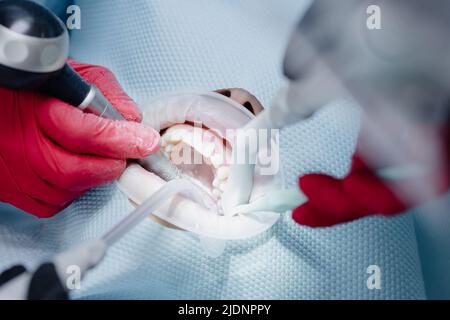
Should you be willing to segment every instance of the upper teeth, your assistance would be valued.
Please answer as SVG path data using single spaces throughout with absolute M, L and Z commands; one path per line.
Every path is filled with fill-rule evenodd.
M 165 141 L 170 144 L 175 144 L 179 143 L 182 139 L 181 135 L 177 133 L 170 133 L 165 137 Z
M 228 178 L 229 172 L 229 168 L 224 166 L 222 166 L 217 169 L 217 173 L 216 176 L 221 180 L 226 180 Z
M 214 134 L 208 133 L 202 129 L 205 135 L 202 143 L 195 143 L 193 131 L 193 127 L 185 124 L 177 124 L 167 129 L 161 138 L 161 148 L 164 155 L 173 160 L 174 152 L 183 146 L 179 143 L 182 143 L 192 148 L 204 156 L 204 160 L 205 160 L 212 164 L 214 176 L 211 193 L 217 199 L 219 204 L 226 185 L 229 174 L 229 168 L 226 164 L 230 151 L 222 145 L 222 139 Z M 223 151 L 227 152 L 224 157 Z

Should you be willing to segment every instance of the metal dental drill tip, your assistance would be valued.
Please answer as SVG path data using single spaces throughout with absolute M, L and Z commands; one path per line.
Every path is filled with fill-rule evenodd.
M 147 157 L 139 161 L 144 167 L 146 169 L 156 174 L 164 180 L 168 181 L 176 179 L 183 177 L 181 170 L 172 163 L 168 158 L 163 155 L 161 151 L 160 151 Z

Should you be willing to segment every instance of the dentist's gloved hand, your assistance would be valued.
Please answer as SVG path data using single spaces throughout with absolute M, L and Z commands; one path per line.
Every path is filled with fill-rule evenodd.
M 103 94 L 128 121 L 116 121 L 104 119 L 92 114 L 84 113 L 78 109 L 56 99 L 35 92 L 17 91 L 0 87 L 0 200 L 11 204 L 38 217 L 50 217 L 63 209 L 75 199 L 91 188 L 113 181 L 118 178 L 126 167 L 126 159 L 142 158 L 156 152 L 159 147 L 159 134 L 151 128 L 138 123 L 141 119 L 141 114 L 137 106 L 127 95 L 120 86 L 112 73 L 105 68 L 70 61 L 71 66 L 87 81 L 96 85 Z
M 344 178 L 340 179 L 324 174 L 308 174 L 299 178 L 299 186 L 303 193 L 308 197 L 308 202 L 293 210 L 292 216 L 295 221 L 300 224 L 312 227 L 326 227 L 358 219 L 367 216 L 377 214 L 382 214 L 388 216 L 402 212 L 407 209 L 407 205 L 390 189 L 358 155 L 354 155 L 350 171 Z
M 380 177 L 377 173 L 377 169 L 368 165 L 363 159 L 358 149 L 353 156 L 351 169 L 348 174 L 340 179 L 324 174 L 308 174 L 299 178 L 299 187 L 308 198 L 308 202 L 293 210 L 292 217 L 297 223 L 312 227 L 327 227 L 372 215 L 394 216 L 433 199 L 449 190 L 450 185 L 450 128 L 450 123 L 438 129 L 441 139 L 443 160 L 440 166 L 429 167 L 423 175 L 388 182 Z M 407 201 L 398 195 L 398 189 L 408 190 L 408 186 L 419 184 L 427 184 L 434 191 L 429 194 L 424 193 L 416 194 Z

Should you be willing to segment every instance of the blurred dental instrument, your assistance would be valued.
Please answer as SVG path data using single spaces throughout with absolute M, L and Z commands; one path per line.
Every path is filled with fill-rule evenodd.
M 311 115 L 311 110 L 297 109 L 298 104 L 294 103 L 289 103 L 289 94 L 290 86 L 282 88 L 274 104 L 269 108 L 264 110 L 246 124 L 242 129 L 237 132 L 232 151 L 232 161 L 227 185 L 222 196 L 222 203 L 225 215 L 233 215 L 239 213 L 238 211 L 244 207 L 238 205 L 248 204 L 253 187 L 253 180 L 259 149 L 261 145 L 270 146 L 271 141 L 270 136 L 265 143 L 261 143 L 258 130 L 266 130 L 270 133 L 272 129 L 280 129 L 305 119 Z M 272 198 L 263 200 L 259 204 L 249 205 L 245 209 L 256 208 L 265 203 L 266 205 L 270 202 L 277 201 L 273 196 Z M 256 133 L 255 137 L 257 141 L 252 141 L 255 145 L 250 145 L 251 141 L 245 138 L 251 135 L 252 131 Z M 299 194 L 290 210 L 302 203 L 302 198 Z M 280 197 L 285 191 L 283 190 L 272 195 Z M 280 201 L 285 201 L 288 199 L 281 196 Z M 241 159 L 245 159 L 242 163 Z
M 317 110 L 328 102 L 331 97 L 346 93 L 345 89 L 325 65 L 318 62 L 315 71 L 307 78 L 296 81 L 287 81 L 280 90 L 271 107 L 264 110 L 248 123 L 242 130 L 238 131 L 233 148 L 232 162 L 227 186 L 223 194 L 222 201 L 225 215 L 231 215 L 236 214 L 235 206 L 248 204 L 253 186 L 253 178 L 258 151 L 261 144 L 259 140 L 255 146 L 249 146 L 249 140 L 245 139 L 249 132 L 254 131 L 258 140 L 258 130 L 265 130 L 269 132 L 273 129 L 281 129 L 307 119 Z M 297 49 L 296 45 L 290 45 L 286 53 L 285 61 L 292 59 L 296 54 Z M 323 87 L 327 90 L 318 90 L 317 83 L 324 78 Z M 245 163 L 238 163 L 239 155 L 245 155 Z M 284 73 L 287 78 L 291 71 L 290 68 L 285 68 Z M 296 203 L 301 204 L 304 200 L 299 196 Z M 313 47 L 307 47 L 308 52 L 312 55 Z M 305 92 L 311 92 L 308 96 L 302 94 Z M 295 205 L 288 208 L 295 209 Z M 298 41 L 294 36 L 293 41 Z M 245 143 L 237 143 L 242 140 Z
M 26 0 L 5 0 L 0 2 L 0 50 L 0 78 L 0 85 L 6 87 L 14 89 L 37 89 L 49 95 L 59 99 L 82 110 L 88 111 L 102 117 L 115 120 L 125 120 L 123 116 L 119 113 L 95 86 L 86 82 L 83 78 L 66 63 L 69 52 L 69 37 L 68 32 L 63 22 L 51 12 L 37 3 Z M 159 152 L 145 159 L 148 167 L 166 181 L 182 177 L 181 171 Z
M 67 298 L 71 288 L 73 289 L 76 283 L 71 282 L 73 279 L 73 272 L 79 272 L 80 279 L 84 277 L 86 272 L 99 264 L 102 260 L 109 248 L 124 236 L 130 232 L 133 228 L 166 202 L 167 199 L 177 194 L 182 194 L 203 205 L 203 193 L 189 181 L 183 179 L 179 179 L 168 182 L 138 207 L 113 227 L 100 238 L 88 240 L 80 244 L 62 252 L 55 256 L 50 262 L 42 264 L 36 271 L 32 272 L 25 271 L 14 277 L 1 286 L 0 291 L 0 300 L 47 299 L 58 299 Z M 76 271 L 72 268 L 77 267 Z
M 436 126 L 448 123 L 450 116 L 450 69 L 448 33 L 450 29 L 450 2 L 443 0 L 425 2 L 420 0 L 376 1 L 343 0 L 338 6 L 329 0 L 316 0 L 296 27 L 288 44 L 283 63 L 283 72 L 288 82 L 281 90 L 273 105 L 248 124 L 247 128 L 281 128 L 306 118 L 324 105 L 339 99 L 346 99 L 364 110 L 364 126 L 361 134 L 368 143 L 361 147 L 365 160 L 376 169 L 382 163 L 424 164 L 429 167 L 442 167 L 445 160 L 440 142 L 434 135 L 421 136 L 421 125 Z M 251 193 L 254 165 L 247 163 L 231 165 L 228 187 L 223 196 L 224 211 L 232 215 L 234 206 L 247 204 Z M 438 182 L 424 180 L 398 192 L 412 203 L 417 197 L 435 192 L 431 187 Z M 373 28 L 369 22 L 375 11 L 379 8 L 381 17 L 379 28 Z M 254 164 L 257 149 L 235 150 L 247 153 Z M 385 183 L 393 183 L 388 179 Z
M 301 21 L 292 36 L 287 50 L 297 54 L 287 54 L 284 61 L 285 74 L 293 84 L 298 84 L 298 102 L 303 104 L 315 92 L 301 85 L 316 74 L 320 66 L 326 67 L 336 83 L 334 87 L 339 86 L 344 89 L 333 93 L 326 102 L 345 96 L 361 108 L 363 112 L 357 150 L 359 156 L 375 171 L 380 168 L 395 167 L 397 173 L 402 172 L 416 178 L 413 183 L 395 183 L 403 180 L 398 173 L 395 179 L 389 178 L 383 171 L 379 172 L 384 181 L 406 204 L 415 205 L 418 199 L 432 199 L 437 196 L 448 165 L 447 148 L 439 133 L 450 121 L 450 43 L 447 38 L 450 27 L 450 2 L 445 0 L 426 2 L 420 0 L 372 1 L 344 0 L 338 6 L 326 0 L 316 0 Z M 315 87 L 322 92 L 328 92 L 329 79 L 317 78 Z M 440 170 L 441 174 L 423 174 L 423 170 Z M 411 171 L 412 167 L 423 169 Z

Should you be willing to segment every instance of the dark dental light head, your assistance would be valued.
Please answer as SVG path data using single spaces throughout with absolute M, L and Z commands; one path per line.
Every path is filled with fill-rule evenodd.
M 67 29 L 62 21 L 46 8 L 36 3 L 26 0 L 0 0 L 0 86 L 15 89 L 37 89 L 46 94 L 52 96 L 80 109 L 89 111 L 100 116 L 113 119 L 122 120 L 122 115 L 118 113 L 96 87 L 88 83 L 66 63 L 69 53 L 69 37 Z
M 27 88 L 39 86 L 55 73 L 63 69 L 69 52 L 69 36 L 64 24 L 51 12 L 44 7 L 31 1 L 21 0 L 0 0 L 0 85 L 12 88 Z

